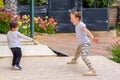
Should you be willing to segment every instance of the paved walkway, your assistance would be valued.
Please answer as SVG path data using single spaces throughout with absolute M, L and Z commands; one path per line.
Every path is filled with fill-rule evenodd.
M 53 35 L 55 34 L 51 35 L 37 35 L 37 40 L 43 44 L 44 44 L 52 48 L 57 50 L 61 50 L 62 52 L 66 52 L 69 56 L 73 56 L 78 45 L 75 34 L 71 33 L 69 34 L 57 34 Z M 106 47 L 111 46 L 111 44 L 115 42 L 116 40 L 120 40 L 120 37 L 113 37 L 109 34 L 108 36 L 108 32 L 99 32 L 94 34 L 97 38 L 98 36 L 99 42 L 98 44 L 92 43 L 90 50 L 90 55 L 101 55 L 107 57 L 111 57 L 110 52 L 109 53 L 106 49 Z
M 83 76 L 82 74 L 87 71 L 88 71 L 88 69 L 81 59 L 80 57 L 77 64 L 72 65 L 70 64 L 66 64 L 67 61 L 71 60 L 71 57 L 59 57 L 54 56 L 44 57 L 23 57 L 21 63 L 21 64 L 23 68 L 21 71 L 17 71 L 12 69 L 11 66 L 11 62 L 12 58 L 10 57 L 4 58 L 0 58 L 0 80 L 120 80 L 120 64 L 114 62 L 108 59 L 103 56 L 92 54 L 95 56 L 89 56 L 90 60 L 94 66 L 97 72 L 98 76 Z M 45 36 L 48 38 L 43 38 L 49 41 L 49 43 L 52 42 L 51 45 L 55 46 L 56 43 L 56 49 L 58 45 L 59 46 L 62 46 L 61 48 L 61 49 L 73 51 L 74 48 L 76 47 L 77 43 L 73 43 L 73 40 L 74 42 L 76 38 L 75 37 L 73 33 L 73 36 L 70 37 L 69 35 L 68 37 L 64 36 L 65 35 L 59 37 L 53 38 L 51 38 L 56 36 Z M 94 44 L 91 51 L 101 51 L 105 48 L 103 48 L 99 46 L 104 45 L 108 46 L 108 43 L 107 45 L 108 39 L 112 44 L 113 40 L 118 40 L 115 38 L 116 39 L 110 38 L 105 38 L 105 40 L 99 44 Z M 33 49 L 31 48 L 30 48 L 32 53 L 35 53 Z M 103 53 L 100 52 L 100 53 L 105 55 L 106 53 L 106 51 Z M 73 45 L 71 49 L 70 46 L 70 45 Z M 59 44 L 55 42 L 57 42 L 58 39 Z M 101 42 L 102 40 L 104 38 L 101 38 Z M 6 51 L 8 50 L 6 47 Z M 3 42 L 0 43 L 4 43 L 4 40 Z M 2 38 L 0 39 L 1 41 L 2 39 Z M 31 45 L 31 44 L 32 43 L 28 44 Z M 0 44 L 1 45 L 3 45 L 4 44 Z M 63 45 L 65 46 L 63 47 L 62 45 Z M 1 51 L 0 54 L 2 53 Z M 1 38 L 1 34 L 0 36 Z M 61 39 L 61 43 L 60 41 Z M 63 43 L 64 41 L 64 45 Z M 39 38 L 40 40 L 40 37 Z M 66 38 L 63 38 L 64 37 Z M 42 42 L 42 39 L 41 40 Z M 1 46 L 0 47 L 1 49 Z
M 53 51 L 49 49 L 47 45 L 43 45 L 37 42 L 34 44 L 34 42 L 28 40 L 22 39 L 21 40 L 21 47 L 23 55 L 24 56 L 56 56 L 56 55 Z M 7 36 L 3 34 L 0 34 L 0 57 L 5 57 L 12 56 L 12 54 L 8 46 L 6 39 Z
M 16 71 L 11 69 L 11 58 L 4 58 L 0 59 L 0 80 L 120 80 L 120 64 L 115 63 L 102 56 L 90 56 L 90 59 L 93 64 L 95 67 L 97 71 L 98 76 L 83 76 L 82 73 L 86 72 L 88 69 L 81 59 L 81 57 L 78 62 L 78 64 L 67 64 L 65 63 L 71 59 L 71 57 L 26 57 L 22 58 L 21 64 L 23 68 L 21 71 Z

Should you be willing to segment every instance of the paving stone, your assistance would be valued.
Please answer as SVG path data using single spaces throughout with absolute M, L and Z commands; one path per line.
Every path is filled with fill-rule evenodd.
M 36 41 L 37 44 L 36 45 L 32 42 L 28 40 L 22 39 L 21 40 L 21 47 L 23 56 L 56 56 L 56 54 L 50 49 L 49 49 L 47 45 L 43 45 L 39 43 Z M 1 37 L 0 42 L 0 57 L 7 57 L 12 56 L 12 54 L 7 44 L 6 37 L 8 37 L 4 34 L 0 34 L 0 39 Z
M 102 56 L 89 56 L 90 60 L 94 66 L 97 72 L 98 76 L 83 76 L 82 74 L 87 71 L 89 70 L 83 62 L 81 58 L 79 58 L 78 63 L 79 64 L 66 64 L 67 61 L 71 60 L 72 57 L 23 57 L 21 63 L 21 64 L 23 68 L 21 71 L 16 71 L 11 69 L 11 57 L 9 58 L 4 58 L 0 59 L 0 80 L 120 80 L 120 64 L 114 62 Z

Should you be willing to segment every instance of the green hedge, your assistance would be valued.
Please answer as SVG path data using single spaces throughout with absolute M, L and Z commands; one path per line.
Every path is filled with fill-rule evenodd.
M 109 58 L 112 60 L 116 62 L 120 63 L 120 46 L 116 46 L 115 48 L 111 50 L 113 58 Z
M 0 9 L 3 9 L 4 7 L 4 5 L 3 0 L 0 0 Z
M 49 0 L 34 0 L 35 5 L 37 6 L 41 6 L 47 4 L 47 1 Z M 19 3 L 22 5 L 29 5 L 30 4 L 30 0 L 19 0 Z
M 9 29 L 9 25 L 11 21 L 12 16 L 10 15 L 12 14 L 2 11 L 0 13 L 0 33 L 2 33 L 6 34 L 7 33 Z
M 103 8 L 108 7 L 108 0 L 96 0 L 96 6 L 98 8 Z M 82 0 L 83 2 L 83 7 L 88 8 L 93 8 L 95 3 L 94 2 L 95 0 Z M 110 2 L 110 6 L 112 4 L 114 0 L 109 0 Z
M 107 7 L 108 3 L 107 1 L 109 1 L 107 0 L 96 0 L 96 7 L 99 8 L 103 8 Z M 91 8 L 94 7 L 94 0 L 82 0 L 83 2 L 83 7 L 87 8 Z M 48 3 L 48 0 L 34 0 L 35 5 L 38 6 L 44 5 Z M 19 0 L 19 3 L 22 5 L 28 5 L 30 2 L 30 0 Z M 114 0 L 109 0 L 110 1 L 110 6 L 112 4 Z

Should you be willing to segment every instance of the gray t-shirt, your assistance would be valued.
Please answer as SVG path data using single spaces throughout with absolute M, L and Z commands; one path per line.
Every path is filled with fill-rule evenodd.
M 7 40 L 9 48 L 12 48 L 17 47 L 21 48 L 20 43 L 20 38 L 23 38 L 29 40 L 34 40 L 32 38 L 22 35 L 20 32 L 16 31 L 8 31 L 7 36 Z
M 77 39 L 79 44 L 81 45 L 87 43 L 91 44 L 89 43 L 91 43 L 89 38 L 85 32 L 83 30 L 84 26 L 85 28 L 86 26 L 81 20 L 79 23 L 75 28 Z

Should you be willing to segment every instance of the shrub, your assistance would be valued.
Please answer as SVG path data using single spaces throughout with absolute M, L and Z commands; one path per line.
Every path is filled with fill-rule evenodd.
M 44 33 L 53 34 L 57 31 L 54 30 L 57 30 L 57 24 L 59 23 L 55 22 L 54 18 L 48 18 L 50 19 L 46 18 L 44 21 L 42 18 L 36 18 L 35 21 L 35 31 L 40 33 Z
M 106 49 L 109 50 L 112 54 L 112 58 L 109 58 L 112 60 L 116 62 L 120 63 L 120 40 L 118 40 L 115 42 L 109 47 Z
M 116 62 L 120 63 L 120 46 L 116 46 L 115 48 L 111 50 L 113 58 L 109 58 L 112 60 Z
M 18 21 L 19 27 L 19 32 L 20 32 L 25 35 L 30 36 L 30 20 L 27 20 L 30 18 L 28 16 L 24 15 L 21 17 L 17 15 L 16 14 L 15 21 Z
M 10 12 L 8 12 L 0 11 L 0 33 L 6 34 L 7 33 L 9 29 L 9 25 L 11 21 L 12 17 Z
M 117 36 L 119 36 L 120 38 L 120 24 L 118 24 L 116 30 L 117 28 L 117 33 L 116 31 Z
M 96 0 L 96 6 L 98 8 L 103 8 L 108 7 L 108 0 Z M 83 2 L 83 7 L 88 8 L 93 8 L 95 3 L 94 2 L 95 0 L 82 0 Z M 109 0 L 110 2 L 110 6 L 112 4 L 114 0 Z
M 19 28 L 19 32 L 20 32 L 25 35 L 30 36 L 30 25 L 29 25 L 26 23 L 22 23 L 22 24 Z
M 3 0 L 0 0 L 0 9 L 3 9 L 4 8 L 4 4 Z
M 47 0 L 34 0 L 35 6 L 41 6 L 47 4 Z M 30 0 L 19 0 L 19 3 L 22 5 L 29 5 L 30 4 Z
M 49 18 L 49 20 L 47 16 L 45 20 L 39 17 L 35 17 L 34 20 L 34 31 L 40 33 L 44 33 L 53 34 L 57 31 L 55 31 L 57 28 L 57 22 L 55 22 L 54 18 Z M 18 23 L 20 27 L 19 26 L 19 31 L 25 35 L 29 36 L 30 34 L 30 19 L 29 15 L 22 15 L 24 16 L 19 17 L 21 16 L 16 16 L 16 19 L 13 19 L 19 22 Z

